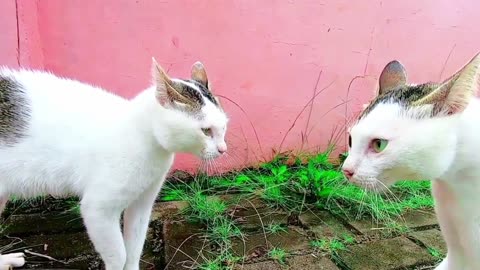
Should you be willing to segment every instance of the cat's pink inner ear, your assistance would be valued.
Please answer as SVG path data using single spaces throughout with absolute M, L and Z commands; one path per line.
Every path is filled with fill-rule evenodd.
M 167 85 L 171 85 L 172 83 L 171 79 L 170 78 L 163 69 L 153 57 L 152 58 L 152 71 L 153 77 L 157 86 Z
M 465 109 L 478 90 L 479 86 L 480 72 L 480 54 L 478 54 L 461 69 L 448 79 L 440 86 L 425 97 L 415 102 L 413 105 L 435 104 L 439 110 L 446 112 L 449 114 L 453 114 L 461 112 Z
M 367 108 L 369 104 L 367 103 L 365 104 L 363 104 L 362 107 L 363 110 Z
M 395 60 L 388 63 L 383 70 L 380 76 L 379 81 L 379 90 L 378 94 L 380 95 L 399 87 L 405 85 L 407 82 L 407 76 L 406 71 L 402 64 Z
M 184 104 L 188 106 L 192 105 L 192 102 L 187 98 L 183 96 L 173 87 L 173 83 L 171 79 L 153 57 L 152 62 L 153 76 L 155 81 L 156 87 L 156 93 L 157 99 L 162 105 L 166 105 L 168 103 L 175 102 Z
M 208 79 L 206 71 L 202 63 L 198 61 L 192 65 L 191 76 L 192 79 L 201 82 L 206 88 L 208 85 Z

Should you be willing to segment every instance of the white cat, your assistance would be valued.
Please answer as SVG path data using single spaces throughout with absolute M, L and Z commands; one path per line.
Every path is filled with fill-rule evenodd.
M 378 95 L 364 110 L 350 131 L 350 152 L 343 166 L 344 173 L 351 182 L 370 189 L 384 189 L 399 180 L 406 179 L 418 180 L 425 179 L 432 179 L 432 191 L 435 201 L 435 208 L 442 232 L 448 248 L 448 254 L 441 264 L 437 266 L 436 270 L 480 270 L 480 102 L 474 95 L 479 90 L 480 58 L 478 53 L 470 62 L 454 75 L 442 83 L 432 83 L 417 85 L 408 84 L 405 69 L 398 61 L 392 61 L 386 66 L 379 79 L 380 85 Z
M 170 79 L 160 66 L 153 60 L 154 85 L 143 91 L 132 100 L 127 100 L 95 87 L 72 80 L 60 78 L 48 73 L 35 71 L 0 69 L 0 214 L 10 195 L 29 197 L 47 194 L 58 196 L 75 194 L 81 197 L 81 213 L 89 235 L 107 270 L 128 270 L 139 269 L 139 264 L 153 203 L 163 184 L 167 173 L 173 162 L 175 152 L 190 152 L 204 159 L 213 159 L 226 152 L 227 148 L 224 138 L 228 119 L 217 99 L 210 93 L 206 72 L 202 64 L 198 62 L 192 66 L 191 80 Z M 124 230 L 122 235 L 119 218 L 124 210 Z M 1 255 L 0 259 L 8 260 L 7 255 Z

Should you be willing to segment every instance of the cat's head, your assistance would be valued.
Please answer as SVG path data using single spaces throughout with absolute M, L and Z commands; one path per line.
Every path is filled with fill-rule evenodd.
M 456 73 L 442 83 L 408 84 L 405 68 L 397 61 L 393 61 L 386 65 L 379 79 L 379 89 L 375 98 L 365 108 L 349 131 L 349 154 L 342 167 L 346 176 L 351 182 L 369 189 L 382 190 L 399 180 L 433 180 L 443 175 L 453 162 L 456 153 L 457 139 L 461 115 L 467 107 L 478 89 L 478 82 L 480 74 L 480 57 L 478 53 L 471 61 Z
M 194 63 L 191 70 L 191 79 L 186 80 L 170 78 L 157 62 L 153 59 L 153 66 L 152 70 L 155 87 L 155 92 L 156 100 L 159 104 L 161 108 L 161 114 L 153 122 L 155 136 L 162 147 L 173 152 L 183 152 L 192 153 L 203 159 L 212 159 L 221 155 L 227 151 L 227 146 L 225 140 L 225 135 L 227 128 L 228 118 L 222 108 L 217 97 L 212 94 L 207 76 L 206 71 L 202 63 L 198 62 Z

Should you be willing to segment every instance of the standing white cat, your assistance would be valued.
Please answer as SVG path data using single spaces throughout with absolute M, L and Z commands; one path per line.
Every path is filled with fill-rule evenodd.
M 60 78 L 48 73 L 24 70 L 16 71 L 5 68 L 0 69 L 0 214 L 10 195 L 29 197 L 47 194 L 59 196 L 72 194 L 80 196 L 82 216 L 90 238 L 108 270 L 138 270 L 153 203 L 163 184 L 167 173 L 173 162 L 175 152 L 190 152 L 204 159 L 213 159 L 227 151 L 224 139 L 228 120 L 217 99 L 210 91 L 206 73 L 202 64 L 198 62 L 192 66 L 191 80 L 171 79 L 153 59 L 153 70 L 154 84 L 131 100 L 127 100 L 95 87 L 72 80 Z M 122 235 L 119 218 L 124 210 L 124 230 Z M 6 255 L 0 255 L 0 262 L 10 260 Z
M 405 69 L 398 61 L 392 61 L 386 66 L 379 79 L 380 85 L 378 95 L 364 110 L 350 131 L 350 152 L 343 166 L 344 173 L 350 181 L 366 188 L 383 189 L 401 179 L 410 179 L 414 180 L 429 179 L 433 180 L 432 191 L 435 201 L 435 209 L 448 250 L 447 256 L 436 270 L 480 270 L 480 102 L 474 95 L 479 90 L 480 58 L 478 53 L 469 63 L 447 80 L 441 83 L 431 83 L 416 85 L 408 84 Z

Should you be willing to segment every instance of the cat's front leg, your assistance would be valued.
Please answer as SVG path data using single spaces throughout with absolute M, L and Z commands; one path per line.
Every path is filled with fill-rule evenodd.
M 121 231 L 120 224 L 121 209 L 115 205 L 111 205 L 113 200 L 106 198 L 105 193 L 92 191 L 93 192 L 85 192 L 91 196 L 84 197 L 81 202 L 81 213 L 89 236 L 94 245 L 95 249 L 100 255 L 105 265 L 105 270 L 120 270 L 124 268 L 126 257 L 125 247 Z M 98 198 L 97 194 L 103 194 Z
M 461 239 L 455 221 L 458 219 L 455 215 L 458 211 L 454 196 L 447 183 L 441 180 L 435 180 L 432 184 L 432 194 L 435 200 L 435 211 L 443 237 L 447 245 L 448 253 L 446 257 L 434 270 L 451 270 L 462 269 L 464 264 L 463 259 L 463 249 L 459 239 Z
M 157 195 L 161 189 L 161 184 L 157 183 L 150 189 L 145 192 L 125 210 L 124 217 L 124 239 L 127 255 L 127 261 L 124 270 L 138 270 L 148 227 L 153 204 Z

